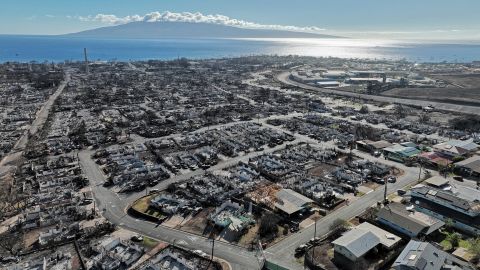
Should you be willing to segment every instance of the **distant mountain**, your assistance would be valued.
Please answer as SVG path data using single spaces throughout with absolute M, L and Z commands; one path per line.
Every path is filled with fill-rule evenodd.
M 253 29 L 248 29 L 222 25 L 206 23 L 169 22 L 133 22 L 126 24 L 99 28 L 65 35 L 65 36 L 76 37 L 109 38 L 136 38 L 140 39 L 165 38 L 339 38 L 334 36 L 319 34 L 299 32 L 279 30 Z

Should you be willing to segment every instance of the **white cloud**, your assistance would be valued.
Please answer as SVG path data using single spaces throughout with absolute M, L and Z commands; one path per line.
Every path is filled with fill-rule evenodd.
M 69 18 L 76 18 L 82 21 L 98 22 L 108 24 L 125 24 L 125 23 L 142 21 L 147 22 L 183 22 L 216 24 L 244 28 L 279 30 L 283 30 L 305 32 L 317 32 L 325 30 L 325 29 L 313 26 L 304 27 L 284 25 L 276 25 L 262 24 L 231 18 L 227 16 L 218 14 L 212 15 L 207 15 L 197 12 L 196 13 L 186 12 L 177 13 L 168 11 L 162 12 L 155 11 L 144 15 L 131 15 L 123 17 L 119 17 L 111 14 L 99 14 L 92 16 L 66 16 Z

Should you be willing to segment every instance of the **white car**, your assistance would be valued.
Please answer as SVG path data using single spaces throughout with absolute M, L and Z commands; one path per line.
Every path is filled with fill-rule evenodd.
M 206 254 L 206 253 L 200 250 L 193 250 L 192 252 L 196 255 L 203 257 L 209 256 Z

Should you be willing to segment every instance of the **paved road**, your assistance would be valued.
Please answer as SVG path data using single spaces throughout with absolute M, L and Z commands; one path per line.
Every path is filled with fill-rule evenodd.
M 385 102 L 402 104 L 407 105 L 412 105 L 424 107 L 429 105 L 433 105 L 437 109 L 445 111 L 454 112 L 459 112 L 463 113 L 470 114 L 480 115 L 480 107 L 474 106 L 459 105 L 455 104 L 427 101 L 411 99 L 399 98 L 383 96 L 360 94 L 344 91 L 317 87 L 293 81 L 289 79 L 290 72 L 283 72 L 276 77 L 281 82 L 290 85 L 299 87 L 303 89 L 310 90 L 326 94 L 330 94 L 349 97 L 362 99 L 367 100 L 371 100 L 381 102 Z

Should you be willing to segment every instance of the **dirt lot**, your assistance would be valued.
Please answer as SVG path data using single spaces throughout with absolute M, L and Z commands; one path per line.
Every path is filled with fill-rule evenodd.
M 479 85 L 475 88 L 408 88 L 398 88 L 386 91 L 381 94 L 385 96 L 407 98 L 425 100 L 429 100 L 439 102 L 443 102 L 459 104 L 470 105 L 480 105 L 480 89 Z
M 208 217 L 210 214 L 214 209 L 215 208 L 208 208 L 203 210 L 183 224 L 178 229 L 199 235 L 204 235 L 207 233 Z
M 335 168 L 335 166 L 323 163 L 317 163 L 309 170 L 309 174 L 315 176 L 324 176 L 324 175 L 332 172 Z
M 449 75 L 429 75 L 430 77 L 441 80 L 449 82 L 451 84 L 466 88 L 476 88 L 480 86 L 480 74 L 453 74 Z

